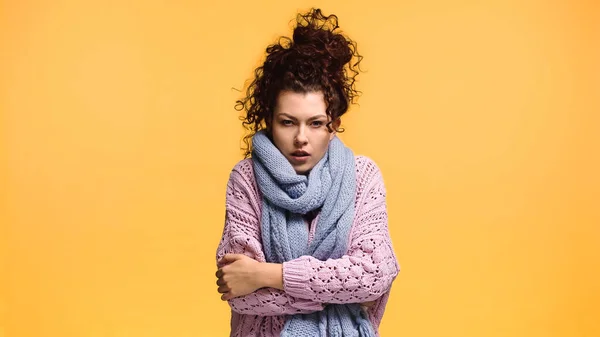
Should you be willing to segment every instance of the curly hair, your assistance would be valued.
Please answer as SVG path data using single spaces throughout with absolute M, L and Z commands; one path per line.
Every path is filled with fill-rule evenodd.
M 360 94 L 355 87 L 355 79 L 360 69 L 359 64 L 363 57 L 358 53 L 356 42 L 339 32 L 338 19 L 336 15 L 325 16 L 320 9 L 313 8 L 306 13 L 297 15 L 292 39 L 283 36 L 275 43 L 266 48 L 267 55 L 264 64 L 254 70 L 254 79 L 247 88 L 245 97 L 236 101 L 235 110 L 245 112 L 245 116 L 240 117 L 243 125 L 248 131 L 244 138 L 246 159 L 251 156 L 252 149 L 251 140 L 255 133 L 264 129 L 269 130 L 278 95 L 282 91 L 290 91 L 302 93 L 322 91 L 327 106 L 326 111 L 331 120 L 327 126 L 332 133 L 331 123 L 340 118 Z

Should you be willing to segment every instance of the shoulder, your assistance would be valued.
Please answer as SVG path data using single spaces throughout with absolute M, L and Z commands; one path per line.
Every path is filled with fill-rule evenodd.
M 355 155 L 355 160 L 356 174 L 357 182 L 362 184 L 374 181 L 382 181 L 382 175 L 380 170 L 378 166 L 375 161 L 368 157 L 363 155 Z
M 386 190 L 381 172 L 375 161 L 368 157 L 359 155 L 355 157 L 356 181 L 356 200 L 357 214 L 362 212 L 362 208 L 357 205 L 378 205 L 380 201 L 385 201 Z
M 238 163 L 237 162 L 234 166 L 231 171 L 231 176 L 235 175 L 238 176 L 238 175 L 242 177 L 243 178 L 249 179 L 253 179 L 254 177 L 253 167 L 251 158 L 241 159 Z
M 251 159 L 243 159 L 234 165 L 230 173 L 229 180 L 227 184 L 227 197 L 226 202 L 228 207 L 237 209 L 241 209 L 245 211 L 245 214 L 257 214 L 260 210 L 260 195 L 254 176 L 253 164 Z
M 246 193 L 255 194 L 257 189 L 255 180 L 252 159 L 249 158 L 241 160 L 235 164 L 230 173 L 228 184 L 229 188 L 235 187 L 237 189 L 241 189 L 246 191 Z
M 372 221 L 363 221 L 374 215 L 380 215 L 385 212 L 386 204 L 386 190 L 381 172 L 374 160 L 365 156 L 355 156 L 356 170 L 356 186 L 355 209 L 355 224 L 361 228 L 366 224 L 372 224 Z M 372 230 L 372 229 L 352 231 L 361 235 Z

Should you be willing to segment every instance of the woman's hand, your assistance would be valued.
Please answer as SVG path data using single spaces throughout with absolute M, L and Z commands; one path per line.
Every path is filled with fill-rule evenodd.
M 364 310 L 368 310 L 368 309 L 376 304 L 376 300 L 374 301 L 364 302 L 360 304 L 361 306 Z
M 221 299 L 225 301 L 237 297 L 249 294 L 260 288 L 267 286 L 282 289 L 282 264 L 262 263 L 242 254 L 227 254 L 217 263 L 224 266 L 218 269 L 216 273 L 218 289 L 218 292 L 222 294 Z
M 222 294 L 221 299 L 225 301 L 233 298 L 250 294 L 261 287 L 258 281 L 257 270 L 260 262 L 242 254 L 227 254 L 217 263 L 224 266 L 218 269 L 216 273 L 218 289 L 218 292 Z

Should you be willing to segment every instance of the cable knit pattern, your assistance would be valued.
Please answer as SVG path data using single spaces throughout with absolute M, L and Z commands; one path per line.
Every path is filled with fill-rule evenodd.
M 355 160 L 356 166 L 356 184 L 355 215 L 348 242 L 348 253 L 341 258 L 322 261 L 308 255 L 283 263 L 284 291 L 271 288 L 260 289 L 251 294 L 229 300 L 232 311 L 231 336 L 279 336 L 285 322 L 285 315 L 320 311 L 329 303 L 361 303 L 375 300 L 376 304 L 368 309 L 368 316 L 377 334 L 392 283 L 399 271 L 399 266 L 395 257 L 388 231 L 384 184 L 379 169 L 373 161 L 363 156 L 356 156 Z M 262 262 L 266 260 L 262 249 L 260 228 L 261 210 L 261 196 L 255 181 L 251 158 L 239 162 L 232 171 L 227 187 L 225 228 L 217 252 L 217 260 L 228 253 L 241 253 Z M 311 222 L 309 241 L 313 238 L 318 217 Z

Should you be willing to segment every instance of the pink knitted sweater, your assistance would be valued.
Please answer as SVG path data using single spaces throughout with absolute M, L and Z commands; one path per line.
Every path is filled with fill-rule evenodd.
M 260 336 L 264 337 L 279 336 L 285 322 L 286 315 L 319 311 L 329 303 L 360 303 L 376 301 L 366 312 L 377 334 L 389 295 L 391 286 L 400 269 L 394 253 L 387 226 L 386 193 L 381 174 L 375 163 L 367 157 L 356 156 L 356 181 L 355 216 L 349 237 L 348 252 L 342 258 L 320 261 L 308 255 L 283 263 L 283 291 L 272 288 L 262 288 L 248 295 L 228 300 L 232 311 L 230 337 Z M 262 200 L 255 180 L 251 158 L 240 161 L 233 169 L 227 185 L 226 204 L 226 217 L 223 235 L 217 250 L 217 261 L 227 253 L 242 253 L 264 263 L 265 259 L 261 244 L 260 225 Z M 310 222 L 309 240 L 313 238 L 319 215 Z

